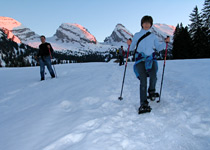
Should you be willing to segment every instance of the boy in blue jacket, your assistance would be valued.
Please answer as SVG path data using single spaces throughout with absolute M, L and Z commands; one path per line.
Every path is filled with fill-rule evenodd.
M 150 30 L 153 24 L 153 20 L 151 16 L 144 16 L 141 20 L 141 24 L 142 28 L 140 32 L 137 32 L 134 36 L 130 47 L 131 51 L 135 51 L 135 58 L 134 71 L 137 77 L 140 81 L 140 101 L 139 114 L 152 111 L 147 100 L 147 74 L 150 77 L 149 84 L 148 92 L 150 97 L 154 97 L 155 95 L 155 90 L 157 78 L 156 74 L 158 69 L 158 67 L 157 63 L 154 49 L 158 50 L 159 51 L 163 50 L 166 46 L 166 42 L 170 42 L 170 38 L 169 37 L 165 39 L 165 42 L 161 43 L 158 40 L 158 39 Z M 138 43 L 138 40 L 143 36 L 145 37 Z

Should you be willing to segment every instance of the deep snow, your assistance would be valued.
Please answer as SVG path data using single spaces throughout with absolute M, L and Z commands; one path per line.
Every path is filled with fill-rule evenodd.
M 210 105 L 209 101 L 210 95 L 209 89 L 210 85 L 210 73 L 209 69 L 210 63 L 210 59 L 204 59 L 200 60 L 175 60 L 166 62 L 165 75 L 161 103 L 149 102 L 153 109 L 151 113 L 138 115 L 137 110 L 139 106 L 139 82 L 136 78 L 133 72 L 133 63 L 128 64 L 123 95 L 123 101 L 118 100 L 121 86 L 124 67 L 120 67 L 115 63 L 96 63 L 55 65 L 58 76 L 56 79 L 50 79 L 48 71 L 45 82 L 40 82 L 39 67 L 27 68 L 0 68 L 0 149 L 3 150 L 105 150 L 178 150 L 210 150 Z M 159 66 L 157 88 L 159 92 L 163 61 L 159 61 Z

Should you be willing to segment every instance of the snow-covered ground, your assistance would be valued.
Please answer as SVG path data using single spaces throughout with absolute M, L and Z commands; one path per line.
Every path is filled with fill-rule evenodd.
M 39 82 L 39 67 L 29 68 L 0 68 L 0 137 L 0 149 L 3 150 L 142 150 L 210 150 L 210 94 L 209 90 L 210 86 L 210 59 L 203 59 L 201 60 L 175 60 L 166 62 L 165 75 L 161 103 L 149 102 L 153 109 L 151 113 L 138 115 L 137 110 L 139 106 L 139 83 L 133 72 L 133 63 L 128 64 L 122 102 L 118 100 L 121 86 L 124 67 L 120 67 L 115 63 L 95 63 L 77 64 L 55 65 L 58 76 L 56 79 L 50 79 L 48 71 L 44 82 Z M 159 92 L 163 61 L 159 61 L 159 67 L 157 89 Z

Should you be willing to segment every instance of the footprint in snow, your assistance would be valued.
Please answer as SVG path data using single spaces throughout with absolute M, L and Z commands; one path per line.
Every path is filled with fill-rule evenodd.
M 17 89 L 19 90 L 15 90 L 7 93 L 10 95 L 12 95 L 17 93 L 21 91 L 21 89 Z
M 43 150 L 59 150 L 64 149 L 81 141 L 86 135 L 86 133 L 72 133 L 70 134 L 69 134 L 61 138 L 55 142 L 44 148 Z
M 71 102 L 66 100 L 65 100 L 61 102 L 59 106 L 61 109 L 67 112 L 72 111 L 71 104 Z
M 82 101 L 82 105 L 86 105 L 84 106 L 89 105 L 94 105 L 100 102 L 100 98 L 96 97 L 88 97 L 84 98 L 80 101 Z
M 74 130 L 82 132 L 83 131 L 87 132 L 87 130 L 94 130 L 98 128 L 101 124 L 99 120 L 100 119 L 92 119 L 94 120 L 90 120 L 79 126 Z

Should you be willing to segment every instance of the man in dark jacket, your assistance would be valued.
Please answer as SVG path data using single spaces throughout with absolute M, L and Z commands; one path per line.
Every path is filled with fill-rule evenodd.
M 55 78 L 55 75 L 51 65 L 51 59 L 53 51 L 53 49 L 50 43 L 47 43 L 46 40 L 45 36 L 42 35 L 40 38 L 40 39 L 42 43 L 42 44 L 39 45 L 39 50 L 37 56 L 38 60 L 40 64 L 40 71 L 41 77 L 41 81 L 44 80 L 45 80 L 45 65 L 46 65 L 50 73 L 52 78 Z

